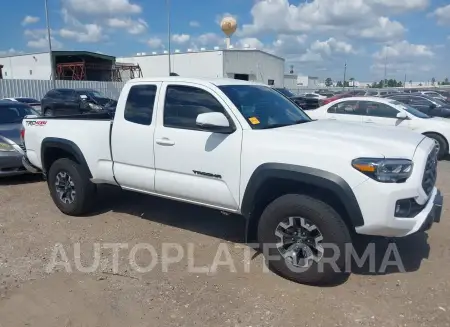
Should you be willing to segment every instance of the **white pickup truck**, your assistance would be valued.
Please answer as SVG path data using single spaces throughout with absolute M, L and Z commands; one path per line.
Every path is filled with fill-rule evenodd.
M 104 183 L 116 185 L 124 189 L 186 202 L 245 216 L 247 223 L 247 233 L 254 232 L 270 266 L 281 275 L 298 282 L 317 284 L 332 282 L 337 275 L 336 266 L 343 270 L 346 258 L 343 254 L 331 265 L 320 265 L 325 259 L 334 255 L 336 247 L 344 254 L 345 244 L 352 242 L 352 233 L 390 237 L 401 237 L 425 230 L 440 219 L 443 198 L 435 185 L 437 169 L 436 147 L 432 139 L 414 132 L 331 121 L 313 121 L 289 99 L 267 86 L 238 80 L 204 80 L 177 77 L 134 79 L 126 83 L 119 98 L 114 118 L 101 114 L 54 117 L 36 117 L 24 120 L 22 136 L 26 147 L 25 166 L 32 172 L 40 171 L 46 176 L 53 201 L 63 213 L 76 216 L 86 214 L 95 202 L 96 184 Z

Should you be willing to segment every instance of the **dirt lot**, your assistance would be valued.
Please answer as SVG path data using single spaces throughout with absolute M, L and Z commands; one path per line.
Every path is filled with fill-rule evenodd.
M 406 272 L 401 273 L 391 267 L 384 273 L 370 273 L 366 268 L 355 268 L 349 278 L 338 285 L 320 288 L 295 284 L 263 270 L 262 258 L 243 244 L 244 220 L 238 217 L 222 215 L 210 210 L 108 188 L 101 191 L 98 205 L 99 211 L 91 217 L 73 218 L 62 215 L 52 203 L 45 183 L 35 178 L 12 178 L 0 182 L 0 327 L 41 326 L 45 327 L 106 326 L 321 326 L 450 326 L 450 162 L 440 163 L 438 185 L 443 193 L 445 202 L 442 221 L 426 234 L 419 234 L 396 241 Z M 186 258 L 169 266 L 166 273 L 160 261 L 150 272 L 138 272 L 130 263 L 129 258 L 134 244 L 145 243 L 154 247 L 156 256 L 162 256 L 162 243 L 179 243 L 186 254 L 191 249 L 195 267 L 211 266 L 220 244 L 228 244 L 237 272 L 230 272 L 230 267 L 220 267 L 217 272 L 189 272 L 189 263 Z M 113 250 L 103 248 L 108 243 L 127 243 L 129 248 L 120 250 L 118 258 L 118 271 L 113 270 Z M 99 246 L 99 267 L 91 272 L 79 272 L 75 264 L 80 261 L 86 268 L 95 261 L 95 243 Z M 136 253 L 136 261 L 142 268 L 152 262 L 151 252 L 143 250 Z M 54 249 L 59 250 L 59 262 L 63 253 L 67 255 L 67 266 L 60 265 L 50 271 Z M 377 240 L 376 249 L 382 255 L 391 240 Z M 244 258 L 247 252 L 253 256 L 249 262 Z M 77 257 L 77 243 L 82 247 Z

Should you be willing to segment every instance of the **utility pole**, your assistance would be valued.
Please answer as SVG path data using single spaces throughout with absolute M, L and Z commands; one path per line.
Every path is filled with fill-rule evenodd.
M 406 88 L 406 80 L 407 76 L 405 72 L 404 81 L 403 87 Z
M 343 89 L 345 90 L 346 75 L 347 65 L 346 61 L 345 63 L 344 68 L 344 74 Z
M 170 77 L 172 72 L 171 65 L 171 31 L 170 12 L 170 0 L 166 0 L 167 18 L 167 30 L 168 36 L 167 34 L 168 40 L 168 63 L 169 71 L 169 75 Z
M 51 75 L 52 87 L 56 89 L 55 82 L 55 64 L 52 51 L 52 47 L 51 36 L 49 20 L 48 5 L 48 0 L 44 0 L 45 12 L 46 18 L 47 32 L 48 44 L 50 59 L 51 71 Z
M 386 89 L 387 84 L 386 86 L 387 82 L 387 52 L 385 55 L 384 70 L 384 78 L 383 85 Z

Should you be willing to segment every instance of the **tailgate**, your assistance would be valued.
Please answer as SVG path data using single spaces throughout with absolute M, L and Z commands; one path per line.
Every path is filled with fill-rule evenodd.
M 35 166 L 42 169 L 42 159 L 43 149 L 45 150 L 50 143 L 54 144 L 59 143 L 63 149 L 65 146 L 78 149 L 84 157 L 94 177 L 97 172 L 101 164 L 107 162 L 111 162 L 110 145 L 110 136 L 111 120 L 87 120 L 52 118 L 42 118 L 32 118 L 23 120 L 23 125 L 25 130 L 24 137 L 26 152 L 29 161 Z

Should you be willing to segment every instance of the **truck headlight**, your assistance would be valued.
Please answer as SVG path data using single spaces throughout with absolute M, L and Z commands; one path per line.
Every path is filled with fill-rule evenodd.
M 0 143 L 0 152 L 12 152 L 16 151 L 14 147 L 11 145 L 7 143 L 1 142 Z
M 360 158 L 352 160 L 352 166 L 359 171 L 375 180 L 385 183 L 398 183 L 405 182 L 411 175 L 413 168 L 413 163 L 411 160 L 403 159 L 395 159 L 373 158 Z
M 89 107 L 93 110 L 103 110 L 103 107 L 96 104 L 90 103 L 89 102 Z

